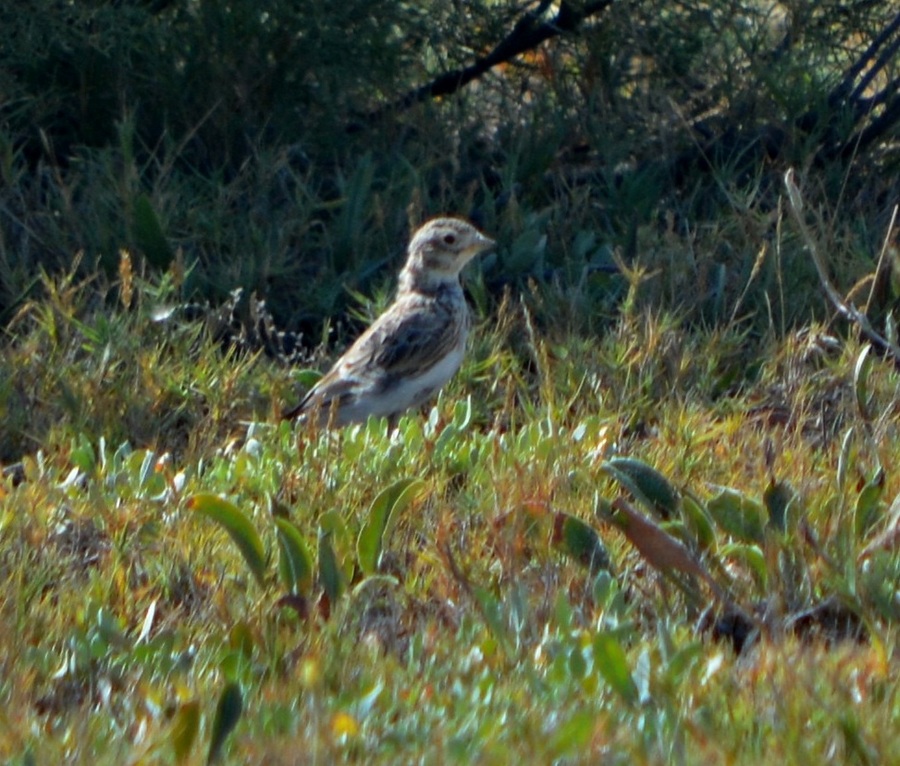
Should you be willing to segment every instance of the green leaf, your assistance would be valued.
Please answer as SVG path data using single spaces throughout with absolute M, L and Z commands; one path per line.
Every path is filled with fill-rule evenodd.
M 370 575 L 377 571 L 380 561 L 383 544 L 393 520 L 420 492 L 425 485 L 420 479 L 406 478 L 395 483 L 381 492 L 372 503 L 367 519 L 360 531 L 357 541 L 357 556 L 359 565 L 365 574 Z
M 700 641 L 695 641 L 672 651 L 671 655 L 665 660 L 664 675 L 665 682 L 680 686 L 685 682 L 684 677 L 695 669 L 696 663 L 708 655 L 708 647 Z M 664 621 L 660 621 L 660 625 L 664 625 Z
M 509 635 L 509 631 L 503 619 L 499 600 L 488 590 L 480 586 L 473 586 L 472 593 L 478 604 L 482 616 L 489 630 L 508 658 L 513 656 L 513 644 Z
M 680 502 L 679 494 L 665 476 L 654 468 L 639 460 L 631 458 L 612 458 L 604 463 L 601 468 L 626 488 L 637 499 L 662 518 L 667 519 L 677 512 Z
M 759 584 L 765 589 L 768 579 L 768 571 L 764 554 L 760 546 L 741 543 L 730 543 L 721 547 L 719 554 L 721 559 L 734 559 L 740 561 L 752 571 Z
M 212 519 L 225 529 L 237 546 L 258 583 L 262 586 L 265 580 L 265 555 L 262 542 L 250 519 L 232 503 L 212 493 L 200 493 L 190 498 L 187 506 L 200 514 Z
M 332 509 L 325 512 L 319 517 L 319 529 L 331 535 L 330 542 L 335 554 L 335 558 L 345 583 L 352 581 L 357 559 L 350 553 L 354 545 L 353 537 L 342 515 L 336 510 Z
M 238 683 L 233 682 L 226 685 L 219 700 L 212 728 L 207 764 L 212 764 L 218 759 L 225 741 L 237 724 L 242 713 L 242 695 Z
M 583 679 L 587 672 L 587 663 L 584 657 L 584 654 L 580 646 L 574 646 L 569 650 L 568 665 L 569 672 L 573 679 L 579 680 Z
M 455 424 L 451 422 L 444 427 L 435 441 L 432 453 L 432 460 L 438 460 L 443 458 L 445 454 L 456 441 L 460 433 Z
M 555 546 L 590 570 L 594 574 L 602 570 L 611 570 L 611 562 L 607 551 L 595 529 L 580 519 L 565 513 L 557 512 L 554 516 L 553 542 Z
M 740 540 L 745 542 L 762 543 L 764 538 L 764 510 L 761 504 L 730 488 L 721 488 L 721 492 L 707 503 L 707 508 L 717 524 L 725 531 Z
M 549 751 L 553 756 L 553 761 L 566 760 L 565 756 L 570 754 L 574 756 L 579 753 L 583 753 L 589 745 L 598 720 L 595 715 L 585 710 L 576 712 L 553 733 L 549 743 Z
M 885 318 L 885 338 L 887 341 L 895 358 L 897 357 L 898 347 L 898 333 L 897 322 L 894 316 L 893 310 L 889 310 Z
M 279 566 L 279 574 L 286 589 L 293 594 L 308 594 L 311 587 L 314 565 L 302 535 L 295 525 L 288 519 L 278 516 L 274 520 L 276 527 L 276 535 L 280 551 Z
M 866 344 L 859 353 L 854 368 L 854 390 L 859 414 L 864 421 L 869 422 L 873 419 L 872 405 L 873 397 L 869 389 L 868 380 L 872 365 L 870 354 L 872 348 L 871 344 Z
M 311 388 L 321 379 L 322 375 L 321 371 L 310 368 L 294 369 L 290 373 L 292 380 L 305 389 Z
M 712 520 L 703 505 L 690 493 L 685 493 L 682 499 L 682 514 L 686 528 L 693 534 L 700 548 L 706 550 L 711 550 L 716 544 L 715 532 Z
M 78 438 L 73 440 L 70 449 L 70 458 L 71 462 L 86 474 L 90 474 L 94 471 L 97 461 L 95 452 L 91 443 L 87 436 L 83 434 L 79 434 Z
M 320 529 L 318 540 L 318 569 L 320 581 L 331 604 L 335 604 L 342 594 L 345 586 L 343 573 L 342 573 L 331 541 L 334 533 Z
M 471 394 L 464 400 L 460 400 L 456 402 L 452 422 L 459 432 L 465 432 L 468 428 L 472 419 L 472 405 Z
M 156 464 L 156 457 L 154 452 L 148 450 L 143 452 L 143 457 L 139 473 L 139 487 L 145 487 L 150 479 L 156 474 L 155 470 Z M 141 454 L 139 451 L 137 454 Z
M 174 255 L 166 238 L 162 227 L 149 198 L 146 194 L 141 194 L 135 199 L 133 213 L 133 231 L 135 242 L 150 264 L 155 268 L 164 272 L 172 262 Z
M 857 499 L 855 518 L 855 531 L 857 540 L 862 540 L 868 531 L 880 516 L 881 500 L 885 483 L 885 472 L 880 465 L 873 478 L 864 486 Z
M 854 428 L 850 427 L 843 437 L 837 463 L 836 480 L 838 490 L 842 492 L 846 486 L 847 474 L 852 461 L 851 452 L 854 440 Z
M 635 704 L 638 700 L 638 690 L 627 663 L 627 659 L 623 648 L 613 633 L 603 632 L 596 636 L 593 643 L 594 659 L 596 667 L 607 682 L 628 704 Z
M 326 532 L 331 533 L 343 543 L 347 541 L 349 534 L 346 523 L 341 515 L 337 510 L 331 509 L 323 513 L 319 519 L 319 527 Z
M 248 659 L 252 657 L 255 643 L 252 632 L 245 621 L 239 621 L 234 624 L 229 632 L 228 639 L 228 646 L 242 656 Z
M 199 730 L 200 718 L 200 708 L 199 701 L 193 700 L 181 705 L 175 716 L 172 729 L 171 740 L 176 762 L 180 764 L 188 760 Z
M 505 273 L 518 274 L 531 271 L 540 260 L 546 248 L 547 238 L 541 229 L 532 222 L 532 226 L 526 226 L 522 232 L 510 245 L 505 252 L 504 263 Z
M 798 497 L 788 482 L 772 481 L 764 492 L 763 501 L 768 513 L 770 524 L 782 534 L 796 526 L 796 518 L 798 510 Z

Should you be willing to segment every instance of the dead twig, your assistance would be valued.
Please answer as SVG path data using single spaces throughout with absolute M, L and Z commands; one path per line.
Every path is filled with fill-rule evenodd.
M 814 264 L 821 284 L 827 297 L 839 315 L 856 325 L 864 338 L 883 355 L 891 358 L 895 366 L 900 370 L 900 348 L 875 330 L 867 316 L 851 303 L 847 303 L 837 291 L 828 274 L 823 258 L 815 240 L 803 216 L 803 201 L 799 188 L 796 183 L 793 168 L 789 168 L 784 175 L 784 182 L 789 202 L 789 207 Z

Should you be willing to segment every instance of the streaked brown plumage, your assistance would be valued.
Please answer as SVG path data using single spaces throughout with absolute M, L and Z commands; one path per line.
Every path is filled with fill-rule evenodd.
M 462 363 L 469 326 L 468 310 L 459 280 L 460 271 L 471 258 L 495 244 L 469 223 L 459 218 L 436 218 L 427 222 L 413 236 L 408 247 L 407 260 L 399 278 L 398 291 L 394 302 L 356 341 L 295 407 L 285 413 L 284 418 L 306 417 L 315 412 L 320 425 L 331 423 L 338 426 L 365 421 L 369 415 L 392 417 L 427 401 L 452 377 Z

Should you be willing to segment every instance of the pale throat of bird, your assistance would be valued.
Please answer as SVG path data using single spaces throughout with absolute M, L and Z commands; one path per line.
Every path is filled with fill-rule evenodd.
M 459 270 L 449 268 L 443 263 L 436 269 L 416 260 L 408 262 L 399 276 L 399 292 L 415 291 L 429 293 L 441 288 L 459 286 Z

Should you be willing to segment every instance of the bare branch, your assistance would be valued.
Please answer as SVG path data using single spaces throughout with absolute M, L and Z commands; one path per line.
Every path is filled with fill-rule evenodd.
M 525 13 L 508 35 L 487 54 L 466 67 L 441 74 L 432 81 L 409 92 L 390 105 L 377 109 L 365 118 L 368 123 L 376 122 L 388 115 L 404 111 L 419 103 L 456 92 L 494 67 L 538 46 L 547 40 L 564 33 L 574 31 L 583 20 L 604 10 L 612 4 L 615 0 L 598 0 L 576 7 L 566 0 L 561 1 L 557 14 L 552 20 L 540 22 L 540 17 L 550 5 L 549 0 L 542 0 L 535 10 Z
M 803 203 L 799 188 L 796 183 L 792 167 L 784 174 L 784 183 L 788 197 L 790 209 L 815 266 L 821 284 L 829 300 L 840 315 L 857 326 L 862 336 L 872 344 L 881 354 L 890 358 L 896 367 L 900 368 L 900 350 L 873 328 L 867 316 L 853 305 L 846 302 L 837 291 L 829 276 L 817 244 L 805 221 L 803 214 Z
M 896 15 L 848 68 L 838 84 L 830 91 L 824 106 L 807 111 L 794 121 L 793 128 L 807 134 L 822 133 L 820 147 L 813 159 L 815 166 L 838 159 L 846 160 L 866 150 L 887 136 L 900 122 L 900 78 L 895 78 L 876 93 L 867 97 L 862 95 L 878 73 L 884 70 L 900 49 L 900 14 Z M 718 132 L 679 154 L 665 165 L 678 186 L 691 168 L 708 167 L 724 151 L 731 157 L 742 155 L 746 162 L 756 162 L 764 153 L 771 161 L 781 156 L 790 133 L 776 123 L 772 123 L 744 128 L 739 127 L 740 114 L 733 114 Z M 854 125 L 852 135 L 838 134 L 836 112 L 843 108 L 849 109 Z M 882 111 L 873 117 L 873 111 L 880 106 Z
M 834 105 L 846 96 L 850 90 L 856 77 L 860 74 L 874 57 L 878 50 L 900 27 L 900 13 L 894 19 L 872 42 L 866 50 L 846 73 L 844 78 L 839 86 L 833 90 L 829 101 Z M 867 85 L 885 65 L 896 50 L 897 41 L 878 57 L 880 58 L 874 67 L 868 71 L 861 81 L 849 96 L 849 101 L 856 101 L 861 95 Z
M 875 103 L 883 99 L 878 98 L 883 95 L 885 102 L 893 96 L 893 103 L 889 104 L 879 116 L 871 120 L 867 126 L 850 137 L 839 150 L 838 154 L 845 158 L 866 149 L 893 129 L 900 120 L 900 98 L 897 94 L 900 87 L 900 78 L 895 78 L 888 87 L 873 100 Z

